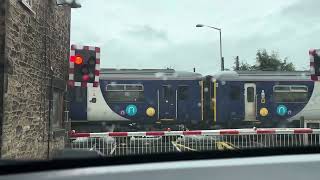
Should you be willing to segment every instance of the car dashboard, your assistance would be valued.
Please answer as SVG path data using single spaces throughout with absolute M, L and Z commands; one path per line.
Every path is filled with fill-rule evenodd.
M 13 180 L 34 180 L 38 179 L 51 180 L 100 180 L 104 179 L 111 180 L 143 180 L 148 179 L 157 180 L 178 179 L 189 180 L 202 179 L 200 180 L 227 179 L 237 179 L 242 180 L 253 179 L 264 180 L 277 179 L 286 180 L 317 179 L 319 178 L 320 154 L 301 154 L 297 155 L 281 155 L 258 157 L 246 157 L 230 158 L 216 159 L 188 160 L 165 162 L 143 163 L 123 165 L 106 166 L 77 168 L 62 170 L 52 170 L 37 172 L 10 174 L 0 176 L 0 179 Z

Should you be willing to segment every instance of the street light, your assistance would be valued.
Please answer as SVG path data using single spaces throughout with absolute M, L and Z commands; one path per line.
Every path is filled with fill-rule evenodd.
M 56 0 L 56 4 L 59 6 L 68 6 L 72 8 L 81 8 L 81 4 L 77 1 L 79 0 Z
M 221 32 L 221 28 L 218 28 L 211 26 L 201 24 L 197 24 L 196 27 L 206 27 L 214 29 L 219 31 L 220 41 L 220 52 L 221 66 L 221 71 L 224 71 L 224 59 L 222 55 L 222 47 Z

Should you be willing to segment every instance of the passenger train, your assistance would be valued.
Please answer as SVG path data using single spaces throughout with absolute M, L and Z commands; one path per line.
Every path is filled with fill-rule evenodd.
M 148 130 L 153 130 L 171 128 L 172 130 L 193 129 L 235 128 L 246 127 L 287 127 L 292 126 L 301 127 L 301 120 L 320 120 L 320 105 L 319 96 L 320 90 L 319 83 L 311 80 L 309 72 L 265 72 L 226 71 L 213 75 L 204 76 L 195 72 L 176 71 L 172 69 L 100 69 L 99 87 L 75 87 L 69 88 L 70 106 L 70 117 L 73 129 L 80 131 L 89 131 L 93 132 L 104 131 L 111 125 L 116 127 L 115 131 Z

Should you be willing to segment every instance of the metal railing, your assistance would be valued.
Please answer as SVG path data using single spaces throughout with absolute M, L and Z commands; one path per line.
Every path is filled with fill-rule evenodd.
M 84 149 L 100 151 L 102 153 L 107 156 L 131 155 L 136 154 L 147 154 L 173 152 L 200 151 L 215 150 L 238 149 L 259 148 L 282 147 L 297 147 L 310 145 L 313 146 L 320 146 L 320 129 L 299 128 L 297 129 L 241 129 L 219 130 L 180 131 L 166 131 L 144 132 L 116 132 L 94 133 L 70 133 L 70 141 L 72 149 Z

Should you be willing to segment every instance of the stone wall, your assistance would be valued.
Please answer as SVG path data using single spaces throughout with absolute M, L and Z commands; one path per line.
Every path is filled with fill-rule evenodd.
M 4 114 L 2 130 L 2 144 L 1 157 L 13 159 L 38 159 L 47 158 L 54 150 L 64 148 L 65 140 L 64 133 L 58 135 L 52 136 L 56 130 L 63 130 L 63 126 L 52 128 L 52 124 L 49 120 L 51 116 L 49 110 L 52 105 L 52 95 L 54 86 L 59 87 L 62 95 L 68 73 L 68 65 L 70 34 L 70 19 L 71 11 L 69 7 L 57 7 L 54 0 L 32 0 L 32 6 L 31 10 L 17 0 L 8 0 L 8 5 L 6 21 L 5 50 L 8 57 L 7 90 L 4 95 Z M 53 82 L 63 82 L 56 86 Z M 63 124 L 63 118 L 60 123 Z
M 2 127 L 3 113 L 3 100 L 4 82 L 4 61 L 5 57 L 4 53 L 5 41 L 5 2 L 4 0 L 0 0 L 0 126 L 1 128 Z M 0 137 L 0 152 L 1 150 L 2 142 Z M 1 138 L 2 130 L 2 129 L 0 128 L 0 136 Z

